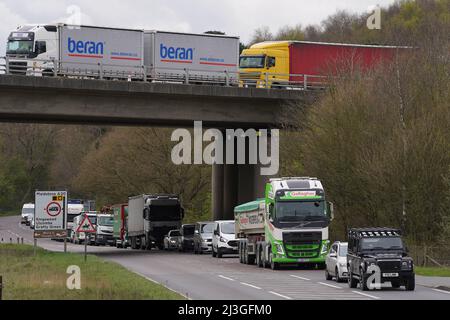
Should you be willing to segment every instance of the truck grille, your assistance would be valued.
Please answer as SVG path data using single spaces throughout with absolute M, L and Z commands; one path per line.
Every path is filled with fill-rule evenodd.
M 320 253 L 322 238 L 321 232 L 292 232 L 290 233 L 283 233 L 283 240 L 285 247 L 286 253 L 288 258 L 294 259 L 307 258 L 315 258 L 319 257 Z
M 26 75 L 27 67 L 27 62 L 11 61 L 9 63 L 9 70 L 10 74 L 17 75 Z
M 377 263 L 382 272 L 397 272 L 401 271 L 401 261 L 399 260 L 378 260 L 378 262 Z

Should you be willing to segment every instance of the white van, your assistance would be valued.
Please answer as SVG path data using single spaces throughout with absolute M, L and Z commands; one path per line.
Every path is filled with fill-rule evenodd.
M 238 254 L 238 242 L 235 235 L 235 223 L 234 219 L 229 221 L 216 221 L 214 227 L 212 239 L 212 256 L 220 258 L 225 254 Z
M 22 219 L 21 220 L 21 224 L 25 224 L 28 226 L 30 226 L 32 218 L 34 217 L 34 213 L 35 207 L 34 203 L 27 203 L 29 204 L 24 204 L 22 209 L 21 214 Z

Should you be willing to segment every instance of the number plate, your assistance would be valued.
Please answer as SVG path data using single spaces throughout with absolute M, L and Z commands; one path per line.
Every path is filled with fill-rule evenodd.
M 296 261 L 301 262 L 309 262 L 309 259 L 299 259 Z
M 399 274 L 397 273 L 383 273 L 383 277 L 399 277 Z

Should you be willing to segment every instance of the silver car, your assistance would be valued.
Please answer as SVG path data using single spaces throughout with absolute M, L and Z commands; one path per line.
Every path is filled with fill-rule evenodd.
M 331 280 L 335 278 L 337 282 L 342 282 L 346 281 L 348 277 L 347 260 L 347 255 L 348 243 L 344 242 L 340 242 L 338 241 L 333 244 L 326 258 L 326 265 L 325 274 L 326 280 Z

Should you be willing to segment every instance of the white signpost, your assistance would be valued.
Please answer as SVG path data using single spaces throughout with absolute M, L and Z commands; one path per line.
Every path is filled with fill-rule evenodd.
M 35 244 L 37 239 L 43 239 L 47 238 L 52 239 L 64 239 L 66 244 L 67 230 L 67 220 L 68 196 L 67 191 L 36 191 L 35 196 L 35 230 L 34 232 Z

